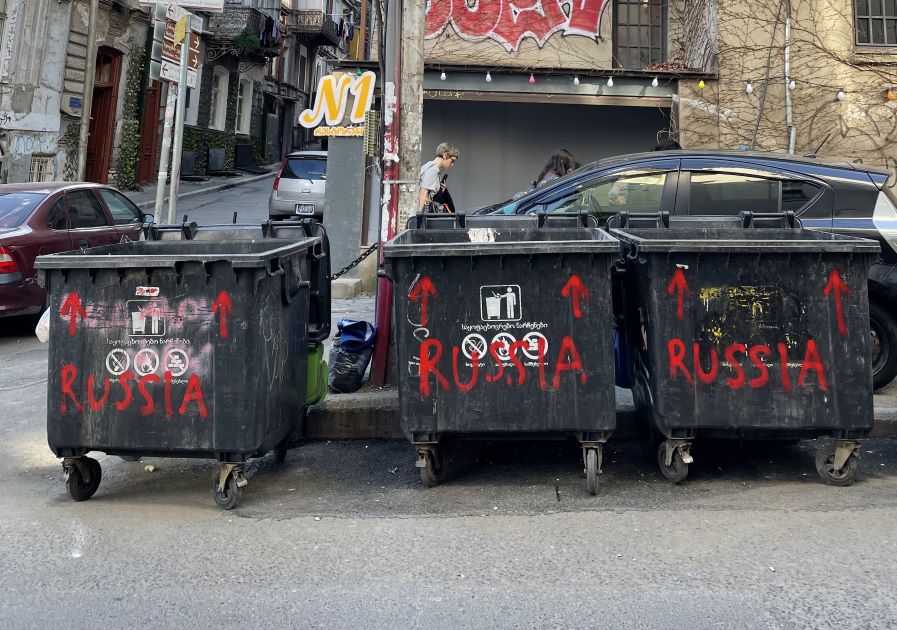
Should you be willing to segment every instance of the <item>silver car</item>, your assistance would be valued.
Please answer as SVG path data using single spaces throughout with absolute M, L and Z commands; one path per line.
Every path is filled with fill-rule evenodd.
M 300 216 L 321 218 L 326 208 L 325 189 L 327 158 L 327 151 L 299 151 L 290 153 L 284 160 L 279 172 L 273 183 L 273 187 L 269 200 L 269 214 L 271 218 L 283 218 Z

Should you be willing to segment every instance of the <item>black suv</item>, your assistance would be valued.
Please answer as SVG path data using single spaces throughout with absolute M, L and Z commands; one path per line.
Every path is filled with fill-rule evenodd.
M 655 213 L 667 209 L 674 215 L 705 215 L 736 214 L 741 211 L 768 212 L 791 210 L 797 214 L 805 227 L 878 240 L 881 245 L 881 260 L 871 268 L 869 279 L 870 314 L 873 339 L 873 383 L 877 390 L 897 377 L 897 197 L 886 187 L 887 173 L 870 169 L 859 164 L 772 153 L 680 150 L 618 156 L 590 164 L 515 199 L 478 210 L 475 214 L 523 214 L 590 211 L 602 223 L 619 211 Z

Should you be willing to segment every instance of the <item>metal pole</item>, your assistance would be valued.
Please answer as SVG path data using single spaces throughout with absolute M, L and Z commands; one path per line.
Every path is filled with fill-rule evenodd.
M 784 61 L 786 121 L 788 140 L 788 153 L 793 155 L 795 148 L 795 130 L 793 121 L 792 100 L 792 96 L 790 86 L 791 79 L 790 72 L 791 68 L 790 63 L 791 12 L 791 4 L 789 0 L 786 3 L 786 12 L 784 42 Z
M 86 176 L 86 166 L 90 124 L 92 109 L 92 102 L 96 69 L 96 25 L 98 20 L 99 0 L 90 0 L 88 19 L 88 27 L 85 74 L 82 97 L 82 107 L 78 150 L 79 154 L 79 161 L 77 177 L 78 181 L 84 181 Z
M 401 49 L 401 6 L 394 2 L 388 2 L 381 14 L 384 18 L 381 47 L 383 54 L 381 60 L 383 81 L 381 90 L 383 101 L 383 179 L 381 201 L 380 249 L 378 253 L 380 267 L 384 265 L 383 244 L 397 233 L 399 186 L 395 182 L 399 180 L 398 158 L 400 130 L 401 74 L 402 70 Z M 389 373 L 389 361 L 391 342 L 392 304 L 393 286 L 387 279 L 380 277 L 378 281 L 376 297 L 376 319 L 377 331 L 371 368 L 371 384 L 383 385 L 394 380 L 394 376 Z
M 174 86 L 172 83 L 167 83 L 167 99 L 166 103 L 162 145 L 157 185 L 156 198 L 154 208 L 154 215 L 158 221 L 161 216 L 163 205 L 165 184 L 168 172 L 169 158 L 171 149 L 172 135 L 172 129 L 174 124 L 175 104 L 176 106 Z M 173 223 L 174 219 L 170 217 L 168 222 Z
M 425 2 L 402 2 L 402 23 L 400 97 L 402 116 L 400 130 L 399 155 L 399 180 L 404 181 L 411 181 L 415 184 L 399 184 L 399 209 L 398 226 L 404 225 L 407 219 L 418 212 L 419 190 L 417 184 L 421 162 L 423 90 L 425 14 Z
M 171 169 L 171 177 L 169 197 L 168 224 L 174 223 L 176 212 L 177 199 L 179 188 L 180 169 L 183 144 L 183 139 L 188 67 L 190 38 L 190 29 L 188 25 L 186 37 L 181 43 L 180 68 L 176 109 L 176 119 L 174 129 L 174 145 Z

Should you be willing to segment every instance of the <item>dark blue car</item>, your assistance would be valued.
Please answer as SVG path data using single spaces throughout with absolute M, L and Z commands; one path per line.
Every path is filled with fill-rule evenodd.
M 602 223 L 620 211 L 654 213 L 667 209 L 672 215 L 705 215 L 736 214 L 741 211 L 765 212 L 794 211 L 805 227 L 878 240 L 882 246 L 881 260 L 870 269 L 869 286 L 873 357 L 873 382 L 876 389 L 885 386 L 897 376 L 897 199 L 887 186 L 888 174 L 861 164 L 773 153 L 681 150 L 616 156 L 590 164 L 515 199 L 477 210 L 475 214 L 495 214 L 576 213 L 588 211 Z

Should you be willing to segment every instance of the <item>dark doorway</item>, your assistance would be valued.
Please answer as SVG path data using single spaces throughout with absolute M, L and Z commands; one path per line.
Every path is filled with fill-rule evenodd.
M 146 91 L 141 126 L 141 136 L 137 171 L 138 183 L 142 184 L 153 181 L 157 176 L 156 161 L 159 143 L 161 92 L 161 81 L 153 81 L 151 85 Z
M 96 72 L 93 96 L 86 165 L 86 181 L 108 184 L 108 175 L 114 140 L 116 111 L 121 70 L 121 53 L 110 48 L 100 47 L 97 53 Z

